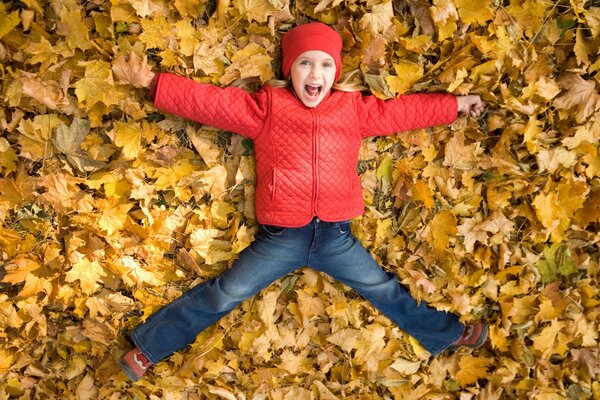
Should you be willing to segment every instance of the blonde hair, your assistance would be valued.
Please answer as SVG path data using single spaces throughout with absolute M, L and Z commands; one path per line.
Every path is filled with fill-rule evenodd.
M 345 73 L 339 81 L 333 84 L 332 89 L 342 91 L 351 92 L 368 90 L 368 87 L 363 84 L 359 69 L 356 69 L 349 72 Z M 232 82 L 230 86 L 235 86 L 250 92 L 254 92 L 258 90 L 261 85 L 261 81 L 257 78 L 243 78 Z M 271 87 L 280 88 L 290 87 L 291 82 L 290 80 L 272 79 L 264 83 L 264 84 Z

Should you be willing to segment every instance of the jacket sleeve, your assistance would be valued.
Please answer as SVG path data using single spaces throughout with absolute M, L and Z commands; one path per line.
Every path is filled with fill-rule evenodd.
M 361 97 L 358 102 L 358 115 L 362 137 L 388 135 L 393 133 L 453 123 L 457 116 L 457 101 L 454 95 L 443 93 L 423 93 L 406 95 L 385 101 L 372 96 Z
M 254 94 L 250 94 L 241 89 L 233 87 L 222 88 L 209 84 L 198 83 L 188 78 L 168 73 L 161 73 L 156 79 L 148 95 L 154 100 L 154 104 L 157 109 L 171 113 L 193 121 L 234 132 L 253 139 L 258 136 L 262 130 L 267 117 L 269 96 L 268 91 L 262 90 Z

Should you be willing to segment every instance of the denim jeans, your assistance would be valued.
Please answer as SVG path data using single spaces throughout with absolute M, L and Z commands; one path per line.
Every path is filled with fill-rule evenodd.
M 325 273 L 354 290 L 422 344 L 431 354 L 436 355 L 448 347 L 461 336 L 464 326 L 455 315 L 429 307 L 423 302 L 419 303 L 399 284 L 396 274 L 385 273 L 350 231 L 350 222 L 324 222 L 316 218 L 308 225 L 298 228 L 286 228 L 270 226 L 262 226 L 253 243 L 241 253 L 239 258 L 231 268 L 215 279 L 206 281 L 190 290 L 152 315 L 132 332 L 131 338 L 135 344 L 151 362 L 155 363 L 192 343 L 198 334 L 228 313 L 242 301 L 256 294 L 276 280 L 303 266 L 307 266 Z

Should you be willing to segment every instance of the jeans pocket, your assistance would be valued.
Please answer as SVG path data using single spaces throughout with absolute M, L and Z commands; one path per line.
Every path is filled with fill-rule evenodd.
M 285 227 L 276 226 L 274 225 L 262 225 L 262 228 L 264 232 L 268 235 L 273 236 L 279 236 L 283 234 L 286 229 Z
M 349 233 L 351 229 L 350 222 L 351 221 L 343 221 L 337 223 L 337 227 L 340 234 L 344 235 Z

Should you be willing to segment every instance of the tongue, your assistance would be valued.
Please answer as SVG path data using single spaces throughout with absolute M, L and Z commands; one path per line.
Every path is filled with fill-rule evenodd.
M 317 86 L 307 85 L 306 87 L 306 91 L 309 96 L 314 97 L 318 95 L 319 91 L 319 87 Z

